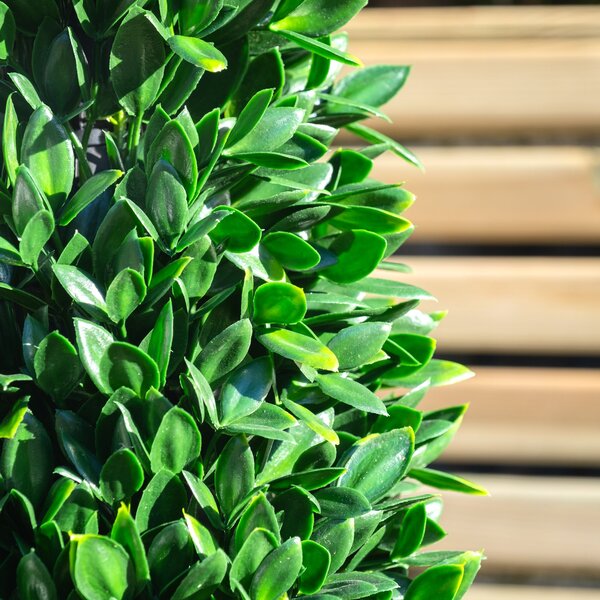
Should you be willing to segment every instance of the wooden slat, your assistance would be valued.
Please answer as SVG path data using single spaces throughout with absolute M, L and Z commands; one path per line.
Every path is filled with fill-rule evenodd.
M 435 548 L 456 549 L 474 549 L 483 548 L 488 559 L 484 564 L 483 573 L 566 574 L 600 577 L 600 509 L 600 479 L 549 477 L 466 475 L 489 489 L 490 497 L 470 496 L 447 492 L 443 494 L 445 507 L 441 522 L 450 534 Z
M 391 155 L 380 156 L 375 163 L 373 175 L 387 183 L 406 181 L 406 187 L 417 195 L 417 200 L 406 214 L 418 226 L 411 241 L 429 242 L 554 244 L 559 243 L 580 244 L 600 242 L 600 153 L 596 150 L 580 147 L 421 147 L 416 149 L 427 170 L 424 174 Z
M 597 600 L 600 594 L 599 589 L 592 589 L 549 587 L 502 585 L 475 584 L 468 594 L 468 600 L 507 600 L 511 599 L 518 600 Z
M 449 314 L 435 333 L 444 351 L 482 352 L 520 354 L 534 353 L 548 355 L 585 354 L 600 355 L 600 310 L 600 258 L 530 257 L 442 257 L 408 257 L 406 261 L 413 269 L 413 274 L 378 271 L 378 275 L 411 283 L 423 287 L 440 299 L 439 304 L 431 301 L 422 303 L 424 308 L 430 310 L 449 309 Z
M 444 461 L 487 464 L 565 466 L 596 466 L 600 464 L 600 370 L 582 369 L 518 368 L 496 367 L 474 367 L 475 377 L 461 384 L 432 389 L 421 406 L 425 409 L 435 409 L 447 406 L 469 403 L 470 407 L 456 436 L 444 454 Z
M 484 7 L 476 9 L 431 9 L 424 17 L 417 11 L 383 9 L 366 12 L 348 27 L 351 38 L 350 50 L 367 64 L 409 64 L 414 67 L 408 84 L 386 110 L 393 120 L 393 124 L 378 123 L 378 127 L 390 134 L 405 138 L 475 137 L 518 138 L 546 135 L 577 135 L 588 139 L 596 137 L 600 130 L 600 37 L 595 34 L 600 16 L 600 9 L 592 6 L 580 12 L 576 6 L 558 14 L 547 8 L 537 10 L 538 21 L 529 34 L 527 27 L 519 27 L 520 8 L 497 8 L 493 10 Z M 545 29 L 553 31 L 563 14 L 574 14 L 572 26 L 561 27 L 562 36 L 539 33 Z M 444 34 L 446 22 L 452 14 L 455 25 L 449 35 Z M 423 22 L 428 19 L 437 24 L 423 32 Z M 506 25 L 495 25 L 501 14 L 505 15 Z M 586 22 L 581 29 L 576 24 Z

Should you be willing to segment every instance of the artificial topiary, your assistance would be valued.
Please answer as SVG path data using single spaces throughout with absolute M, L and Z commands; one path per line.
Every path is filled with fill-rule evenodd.
M 428 388 L 465 378 L 471 372 L 454 363 L 432 359 L 436 342 L 428 336 L 443 315 L 421 313 L 416 306 L 429 295 L 421 289 L 371 276 L 375 268 L 402 269 L 389 259 L 413 231 L 411 223 L 399 215 L 414 201 L 410 191 L 368 178 L 374 158 L 388 150 L 417 165 L 417 159 L 399 144 L 358 122 L 374 115 L 404 85 L 407 67 L 379 66 L 356 70 L 338 80 L 341 64 L 359 65 L 346 51 L 347 36 L 336 32 L 365 5 L 365 0 L 8 0 L 0 5 L 3 122 L 0 194 L 0 387 L 0 597 L 8 599 L 153 599 L 252 598 L 456 600 L 463 597 L 480 565 L 479 553 L 420 551 L 446 534 L 437 521 L 441 506 L 438 496 L 415 492 L 419 485 L 482 494 L 475 484 L 426 467 L 443 452 L 459 425 L 465 406 L 424 413 L 416 408 Z M 367 141 L 364 147 L 327 152 L 341 127 Z

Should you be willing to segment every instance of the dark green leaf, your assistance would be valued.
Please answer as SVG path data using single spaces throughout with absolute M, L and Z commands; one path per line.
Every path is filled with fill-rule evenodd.
M 391 554 L 392 560 L 397 560 L 409 556 L 418 550 L 424 538 L 427 521 L 426 503 L 420 503 L 408 508 L 403 517 L 397 539 Z
M 354 537 L 354 519 L 338 520 L 327 519 L 320 522 L 319 526 L 316 529 L 311 539 L 327 549 L 331 557 L 331 561 L 329 571 L 330 575 L 339 570 L 348 556 L 351 550 Z
M 371 413 L 383 415 L 387 415 L 387 411 L 382 401 L 372 392 L 367 388 L 358 382 L 348 378 L 335 374 L 329 374 L 325 375 L 317 375 L 316 382 L 324 393 L 338 401 L 349 405 L 361 410 Z
M 20 560 L 16 571 L 18 592 L 20 600 L 57 600 L 58 596 L 56 588 L 51 575 L 42 561 L 33 550 Z
M 278 542 L 280 541 L 279 531 L 279 527 L 274 509 L 263 493 L 257 493 L 251 500 L 242 514 L 235 530 L 235 547 L 240 550 L 251 533 L 257 528 L 261 528 L 265 529 L 273 534 Z
M 36 378 L 38 385 L 55 399 L 62 400 L 76 387 L 81 375 L 81 365 L 76 350 L 69 340 L 56 331 L 54 331 L 44 338 L 40 343 L 34 358 L 34 366 Z
M 128 448 L 123 448 L 110 456 L 104 465 L 100 473 L 100 490 L 105 501 L 113 505 L 117 502 L 129 499 L 141 488 L 144 480 L 144 476 L 141 464 L 133 453 Z
M 246 105 L 238 117 L 235 124 L 228 137 L 227 142 L 228 146 L 234 145 L 241 141 L 253 130 L 262 118 L 266 111 L 273 97 L 273 89 L 264 89 L 255 94 Z
M 137 526 L 141 533 L 147 530 L 163 524 L 180 518 L 182 509 L 187 506 L 187 494 L 178 476 L 166 470 L 162 470 L 155 475 L 143 491 L 135 517 Z
M 239 435 L 230 439 L 221 453 L 216 464 L 215 477 L 215 489 L 218 501 L 225 515 L 230 515 L 238 504 L 254 487 L 254 458 L 245 436 Z
M 123 386 L 131 389 L 143 398 L 150 387 L 158 388 L 160 384 L 160 378 L 157 365 L 148 355 L 135 346 L 125 342 L 113 342 L 106 349 L 100 361 L 99 367 L 102 379 L 113 392 Z
M 264 559 L 268 554 L 278 546 L 278 541 L 274 534 L 263 528 L 255 528 L 249 535 L 243 544 L 233 561 L 230 573 L 230 581 L 238 581 L 245 589 L 249 589 L 250 584 L 253 576 Z
M 228 561 L 226 554 L 222 550 L 219 550 L 201 562 L 196 563 L 190 570 L 177 589 L 172 597 L 172 600 L 192 600 L 196 598 L 210 597 L 209 595 L 223 580 L 227 571 Z
M 363 494 L 357 490 L 345 487 L 330 487 L 316 492 L 315 494 L 320 506 L 322 516 L 337 519 L 344 519 L 361 516 L 371 511 L 371 506 L 369 502 Z
M 305 568 L 300 577 L 299 586 L 299 591 L 304 594 L 315 594 L 320 590 L 324 583 L 328 574 L 331 562 L 331 556 L 328 550 L 323 546 L 312 540 L 303 540 L 302 545 L 303 567 Z
M 106 295 L 106 303 L 107 313 L 111 320 L 118 323 L 126 320 L 142 302 L 146 295 L 146 285 L 141 274 L 130 268 L 123 270 L 117 275 L 108 288 Z

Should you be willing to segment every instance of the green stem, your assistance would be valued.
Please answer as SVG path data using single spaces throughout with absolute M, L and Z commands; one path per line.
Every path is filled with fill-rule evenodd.
M 91 169 L 81 142 L 73 130 L 69 123 L 65 123 L 64 125 L 67 131 L 79 163 L 79 177 L 82 184 L 84 182 L 92 176 Z
M 136 114 L 136 115 L 129 132 L 128 147 L 128 161 L 130 166 L 134 166 L 135 164 L 137 149 L 140 139 L 141 127 L 143 119 L 143 112 Z

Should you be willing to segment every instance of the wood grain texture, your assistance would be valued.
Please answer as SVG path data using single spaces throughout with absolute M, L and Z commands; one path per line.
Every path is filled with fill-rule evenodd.
M 387 105 L 386 110 L 394 123 L 377 122 L 378 128 L 399 138 L 438 139 L 445 137 L 515 139 L 536 139 L 541 136 L 574 135 L 589 139 L 595 138 L 600 131 L 600 37 L 597 32 L 600 9 L 593 7 L 580 12 L 576 6 L 561 14 L 543 9 L 536 11 L 524 27 L 518 25 L 520 8 L 497 8 L 491 11 L 481 8 L 475 11 L 465 10 L 458 13 L 449 9 L 430 10 L 427 15 L 420 16 L 419 11 L 377 10 L 359 16 L 348 28 L 351 38 L 350 50 L 367 64 L 412 64 L 412 72 L 408 83 L 398 96 Z M 562 14 L 575 14 L 570 25 L 558 27 L 560 34 L 554 34 Z M 444 32 L 449 15 L 454 15 L 450 35 Z M 507 15 L 503 24 L 493 24 L 503 14 Z M 432 28 L 422 24 L 428 19 L 437 24 Z
M 423 302 L 422 307 L 426 310 L 448 309 L 449 313 L 435 334 L 444 350 L 478 353 L 493 353 L 557 355 L 582 354 L 600 355 L 600 310 L 600 258 L 530 257 L 411 257 L 407 260 L 414 273 L 376 272 L 379 276 L 407 282 L 423 287 L 440 299 L 439 303 L 431 301 Z
M 579 478 L 482 475 L 472 475 L 465 475 L 487 488 L 491 495 L 487 497 L 469 496 L 447 492 L 443 493 L 445 507 L 441 522 L 450 534 L 435 548 L 456 549 L 472 549 L 483 548 L 487 557 L 481 572 L 491 574 L 558 574 L 585 575 L 597 578 L 600 574 L 600 509 L 600 480 Z
M 417 195 L 417 200 L 405 215 L 418 226 L 411 241 L 420 242 L 558 244 L 584 244 L 600 242 L 600 152 L 594 149 L 579 147 L 518 146 L 500 147 L 430 147 L 418 147 L 417 153 L 427 169 L 424 174 L 392 155 L 386 154 L 376 159 L 373 176 L 387 183 L 406 181 L 406 187 Z
M 422 404 L 422 409 L 435 409 L 448 406 L 470 403 L 469 409 L 456 436 L 444 454 L 444 460 L 469 464 L 535 465 L 572 467 L 581 466 L 595 467 L 600 463 L 600 370 L 582 369 L 520 368 L 498 367 L 474 367 L 475 377 L 459 384 L 432 389 Z
M 466 596 L 467 600 L 507 600 L 511 599 L 518 600 L 597 600 L 600 594 L 599 589 L 584 589 L 572 588 L 502 585 L 475 584 Z

